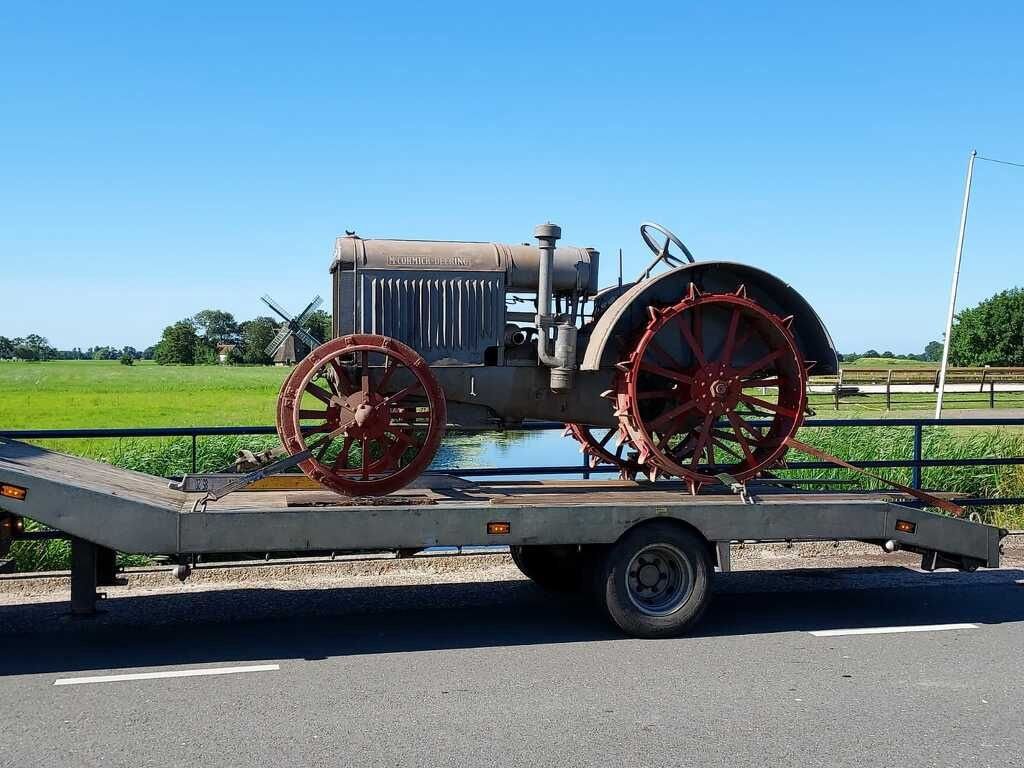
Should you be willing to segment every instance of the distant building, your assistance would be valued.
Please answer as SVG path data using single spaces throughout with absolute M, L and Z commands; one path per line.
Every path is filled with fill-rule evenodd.
M 225 364 L 231 361 L 232 353 L 236 350 L 237 346 L 236 344 L 226 343 L 221 343 L 217 345 L 217 354 L 219 363 Z

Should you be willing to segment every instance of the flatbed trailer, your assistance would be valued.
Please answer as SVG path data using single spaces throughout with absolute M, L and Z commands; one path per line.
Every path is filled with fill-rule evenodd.
M 714 570 L 728 570 L 732 541 L 817 541 L 850 540 L 877 543 L 887 551 L 907 550 L 922 554 L 923 568 L 951 567 L 966 570 L 999 565 L 1001 528 L 910 507 L 911 498 L 898 493 L 806 492 L 764 485 L 690 495 L 681 484 L 609 480 L 472 482 L 456 478 L 432 478 L 432 482 L 375 499 L 350 499 L 329 492 L 305 489 L 239 492 L 203 504 L 204 494 L 172 489 L 165 479 L 59 453 L 22 442 L 0 438 L 0 511 L 11 520 L 24 516 L 72 536 L 72 611 L 79 615 L 94 612 L 97 595 L 97 554 L 108 550 L 188 557 L 203 553 L 416 550 L 440 546 L 510 545 L 514 561 L 525 574 L 549 589 L 592 589 L 612 621 L 629 634 L 650 638 L 677 634 L 698 619 L 708 600 Z

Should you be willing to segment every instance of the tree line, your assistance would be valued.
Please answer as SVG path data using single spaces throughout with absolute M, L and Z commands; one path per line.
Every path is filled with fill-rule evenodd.
M 910 360 L 926 362 L 940 362 L 944 344 L 938 341 L 931 341 L 926 346 L 922 354 L 895 354 L 891 351 L 879 352 L 873 348 L 861 353 L 843 353 L 839 356 L 842 362 L 853 362 L 861 358 L 879 358 L 899 360 Z
M 154 349 L 153 358 L 158 364 L 210 364 L 219 362 L 222 353 L 228 363 L 269 364 L 273 359 L 265 351 L 280 328 L 280 323 L 271 317 L 261 316 L 238 323 L 232 314 L 223 310 L 207 309 L 166 327 Z M 311 315 L 305 326 L 313 336 L 321 340 L 331 338 L 331 316 L 321 309 Z

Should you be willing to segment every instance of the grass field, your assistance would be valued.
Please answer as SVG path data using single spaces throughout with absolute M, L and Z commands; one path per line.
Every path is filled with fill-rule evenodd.
M 273 423 L 276 396 L 281 383 L 291 369 L 282 367 L 214 366 L 160 366 L 143 360 L 130 367 L 113 361 L 52 361 L 44 363 L 0 362 L 0 429 L 241 425 L 261 425 Z

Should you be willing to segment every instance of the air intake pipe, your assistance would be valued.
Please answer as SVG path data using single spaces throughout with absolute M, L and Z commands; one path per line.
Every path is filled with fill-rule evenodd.
M 539 264 L 536 323 L 538 332 L 537 347 L 539 361 L 550 368 L 550 388 L 556 392 L 566 392 L 572 388 L 576 361 L 576 346 L 577 328 L 567 319 L 556 326 L 552 310 L 553 301 L 552 274 L 556 241 L 562 236 L 560 226 L 548 223 L 537 226 L 534 232 L 540 254 Z M 550 331 L 553 327 L 557 329 L 553 354 L 550 348 Z

